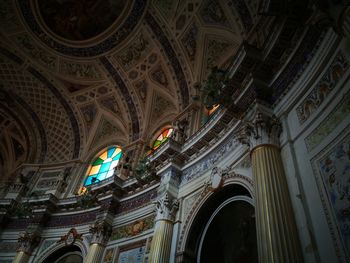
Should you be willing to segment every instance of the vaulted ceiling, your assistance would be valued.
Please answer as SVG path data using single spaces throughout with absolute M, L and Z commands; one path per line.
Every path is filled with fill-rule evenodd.
M 223 66 L 233 57 L 244 38 L 252 27 L 257 8 L 257 1 L 205 0 L 136 0 L 130 1 L 106 0 L 3 0 L 0 4 L 0 38 L 0 164 L 3 170 L 6 161 L 13 160 L 29 162 L 62 162 L 81 157 L 99 145 L 115 142 L 125 146 L 140 139 L 146 140 L 160 127 L 168 123 L 189 104 L 194 93 L 193 84 L 206 78 L 211 68 L 215 66 Z

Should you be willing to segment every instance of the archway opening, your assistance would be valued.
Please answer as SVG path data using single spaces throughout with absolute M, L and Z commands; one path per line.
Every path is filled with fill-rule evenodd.
M 236 184 L 232 184 L 221 189 L 211 196 L 203 205 L 196 215 L 191 225 L 187 239 L 185 249 L 182 255 L 184 262 L 198 263 L 217 262 L 247 262 L 249 263 L 258 262 L 257 247 L 256 230 L 254 212 L 251 195 L 247 189 L 241 185 Z
M 74 246 L 66 246 L 54 252 L 46 258 L 43 262 L 44 263 L 83 263 L 83 259 L 81 251 L 79 247 L 72 245 Z
M 197 262 L 204 263 L 216 262 L 229 263 L 233 262 L 248 263 L 258 262 L 257 251 L 256 232 L 253 206 L 242 198 L 237 197 L 230 200 L 221 207 L 217 209 L 210 219 L 203 233 L 199 248 Z

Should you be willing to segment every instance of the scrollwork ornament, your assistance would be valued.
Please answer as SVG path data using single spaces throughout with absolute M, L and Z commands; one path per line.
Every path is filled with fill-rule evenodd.
M 157 213 L 156 217 L 156 221 L 161 220 L 169 220 L 173 221 L 175 219 L 176 213 L 179 207 L 179 203 L 177 199 L 173 199 L 173 200 L 170 199 L 168 194 L 165 194 L 164 197 L 161 198 L 156 201 L 156 205 L 155 209 Z

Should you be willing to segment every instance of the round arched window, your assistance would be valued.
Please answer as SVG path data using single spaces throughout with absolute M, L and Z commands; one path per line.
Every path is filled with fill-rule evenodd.
M 97 183 L 103 180 L 112 176 L 116 167 L 117 166 L 122 155 L 122 151 L 120 147 L 114 146 L 110 146 L 112 147 L 109 147 L 101 154 L 96 158 L 93 161 L 89 167 L 87 171 L 87 174 L 84 182 L 84 186 L 88 186 L 92 184 Z
M 171 136 L 173 132 L 173 128 L 170 127 L 170 128 L 163 129 L 157 136 L 155 140 L 153 141 L 152 142 L 150 146 L 150 150 L 148 151 L 146 155 L 150 154 L 151 153 L 155 150 L 162 144 Z

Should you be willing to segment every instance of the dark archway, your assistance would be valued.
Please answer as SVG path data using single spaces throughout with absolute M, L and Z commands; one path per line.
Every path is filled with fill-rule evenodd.
M 210 219 L 203 233 L 197 257 L 199 257 L 199 262 L 204 263 L 218 262 L 227 263 L 237 262 L 242 263 L 253 263 L 258 262 L 255 221 L 254 214 L 254 207 L 240 196 L 236 198 L 231 199 L 222 206 L 218 208 Z
M 83 259 L 81 251 L 79 247 L 72 245 L 74 246 L 66 246 L 54 252 L 46 258 L 43 262 L 44 263 L 83 263 Z
M 251 196 L 248 190 L 242 186 L 237 184 L 232 184 L 221 189 L 210 197 L 200 209 L 192 223 L 186 243 L 185 250 L 181 262 L 190 263 L 198 262 L 202 263 L 211 262 L 250 262 L 248 263 L 258 262 L 256 232 L 255 227 L 254 208 L 247 200 L 251 200 Z

